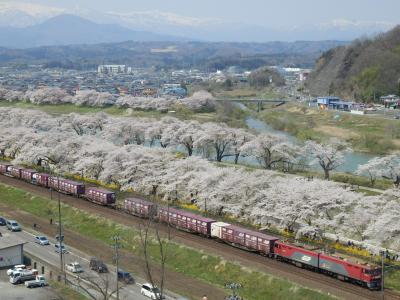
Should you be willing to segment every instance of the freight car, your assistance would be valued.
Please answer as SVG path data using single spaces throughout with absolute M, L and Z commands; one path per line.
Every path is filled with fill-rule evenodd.
M 0 174 L 4 174 L 2 175 L 6 174 L 8 169 L 11 165 L 9 164 L 0 164 Z
M 128 213 L 142 218 L 156 218 L 157 216 L 157 206 L 155 203 L 136 198 L 128 198 L 124 200 L 124 205 L 123 209 Z
M 9 174 L 13 177 L 18 178 L 16 179 L 21 179 L 21 171 L 25 168 L 18 166 L 10 166 L 8 169 Z
M 257 252 L 261 254 L 266 256 L 273 257 L 274 251 L 274 244 L 278 239 L 278 238 L 264 234 L 260 232 L 246 229 L 236 226 L 221 222 L 216 222 L 211 225 L 211 236 L 218 238 L 223 241 L 236 247 L 251 251 Z
M 381 284 L 381 267 L 355 262 L 326 254 L 315 249 L 308 249 L 279 241 L 279 239 L 259 232 L 207 218 L 172 207 L 158 207 L 155 203 L 135 198 L 127 198 L 122 208 L 126 213 L 145 218 L 153 218 L 171 225 L 179 229 L 217 239 L 233 246 L 258 253 L 282 261 L 292 263 L 298 267 L 305 268 L 335 277 L 340 280 L 360 284 L 371 289 L 378 289 Z M 42 173 L 37 173 L 33 170 L 26 170 L 20 167 L 2 163 L 0 167 L 0 174 L 11 176 L 29 181 L 41 186 L 79 197 L 83 195 L 89 200 L 102 205 L 115 204 L 115 193 L 95 188 L 88 188 L 86 195 L 84 184 Z
M 92 202 L 105 206 L 114 206 L 116 202 L 116 196 L 114 192 L 109 191 L 92 187 L 88 187 L 85 193 L 85 198 Z
M 21 179 L 28 182 L 32 182 L 34 180 L 34 176 L 37 172 L 36 170 L 28 169 L 22 169 L 20 173 L 21 175 Z
M 210 237 L 211 235 L 211 224 L 215 222 L 215 220 L 181 210 L 173 208 L 167 207 L 159 207 L 158 213 L 158 217 L 161 222 L 169 223 L 176 228 Z
M 33 175 L 34 180 L 33 180 L 35 184 L 48 188 L 49 186 L 49 181 L 50 175 L 45 173 L 37 173 Z
M 65 179 L 60 177 L 50 176 L 48 180 L 48 183 L 49 187 L 62 193 L 79 197 L 85 194 L 85 185 L 82 183 L 77 182 Z

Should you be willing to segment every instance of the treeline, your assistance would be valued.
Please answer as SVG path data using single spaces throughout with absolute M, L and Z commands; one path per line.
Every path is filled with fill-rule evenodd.
M 400 94 L 400 25 L 385 34 L 379 35 L 373 39 L 359 39 L 354 41 L 351 45 L 339 47 L 326 52 L 320 57 L 314 70 L 311 74 L 308 86 L 313 94 L 317 95 L 328 94 L 369 102 L 374 100 L 378 101 L 380 96 L 391 94 Z

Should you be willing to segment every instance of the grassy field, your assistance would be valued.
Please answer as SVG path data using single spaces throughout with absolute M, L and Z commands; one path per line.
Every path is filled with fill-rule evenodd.
M 245 267 L 226 261 L 219 257 L 214 256 L 174 243 L 169 243 L 169 256 L 166 263 L 168 268 L 194 278 L 200 279 L 213 285 L 223 287 L 226 282 L 234 281 L 243 284 L 240 294 L 247 299 L 334 299 L 329 296 L 313 290 L 307 289 L 268 274 L 257 272 Z M 110 237 L 116 234 L 120 235 L 123 248 L 128 250 L 137 255 L 141 255 L 142 250 L 138 246 L 138 233 L 135 229 L 122 226 L 98 216 L 88 214 L 64 204 L 62 206 L 64 227 L 86 236 L 90 236 L 105 243 L 110 245 Z M 12 208 L 22 210 L 33 215 L 47 219 L 51 217 L 56 218 L 57 207 L 56 203 L 47 199 L 34 196 L 22 190 L 0 184 L 0 203 Z M 151 242 L 150 252 L 153 260 L 159 261 L 157 244 Z
M 260 118 L 278 130 L 282 130 L 288 132 L 301 140 L 305 140 L 310 139 L 320 141 L 332 137 L 337 137 L 350 143 L 355 151 L 372 153 L 377 154 L 386 154 L 400 149 L 400 121 L 368 116 L 352 115 L 346 112 L 330 111 L 318 111 L 317 109 L 295 104 L 291 104 L 272 109 L 266 110 L 260 113 Z
M 60 282 L 54 281 L 50 281 L 49 284 L 51 287 L 55 292 L 61 299 L 76 300 L 87 300 L 88 298 L 71 288 Z

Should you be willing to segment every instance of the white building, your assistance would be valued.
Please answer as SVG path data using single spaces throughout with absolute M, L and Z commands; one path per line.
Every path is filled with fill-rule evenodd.
M 127 68 L 126 65 L 99 65 L 98 68 L 98 73 L 105 74 L 114 74 L 125 73 L 127 72 Z
M 23 248 L 24 242 L 19 241 L 4 234 L 0 239 L 0 269 L 10 267 L 19 264 L 23 264 L 24 260 L 24 252 Z

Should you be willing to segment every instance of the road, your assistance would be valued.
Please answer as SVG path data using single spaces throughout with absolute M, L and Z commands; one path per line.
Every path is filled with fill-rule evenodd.
M 50 242 L 50 245 L 44 246 L 34 243 L 34 234 L 28 231 L 14 232 L 8 231 L 5 227 L 1 227 L 0 232 L 4 235 L 0 238 L 6 238 L 11 241 L 20 242 L 27 242 L 24 246 L 24 252 L 32 255 L 58 269 L 60 268 L 60 257 L 59 253 L 56 253 L 54 248 L 55 240 L 49 238 Z M 89 261 L 90 257 L 76 249 L 71 248 L 66 245 L 68 253 L 64 254 L 64 263 L 79 262 L 85 271 L 80 276 L 82 280 L 84 287 L 87 288 L 89 283 L 85 283 L 87 278 L 91 282 L 96 282 L 97 284 L 104 285 L 106 281 L 110 286 L 109 291 L 114 290 L 116 286 L 116 277 L 115 266 L 108 266 L 110 273 L 106 275 L 101 275 L 101 277 L 95 272 L 90 270 L 89 265 Z M 140 287 L 145 281 L 133 275 L 137 283 L 128 285 L 124 285 L 120 281 L 120 299 L 129 299 L 148 300 L 150 299 L 140 294 Z M 77 284 L 77 277 L 74 273 L 67 272 L 67 278 L 74 283 Z M 171 300 L 179 298 L 179 295 L 174 295 L 170 292 L 166 292 L 166 299 Z M 98 292 L 90 288 L 90 293 L 98 294 Z

